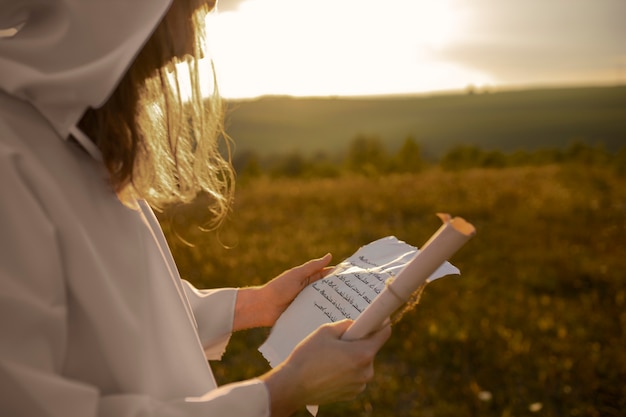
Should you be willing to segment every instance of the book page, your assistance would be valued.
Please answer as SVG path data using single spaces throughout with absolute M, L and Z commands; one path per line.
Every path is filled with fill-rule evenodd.
M 334 270 L 324 278 L 311 284 L 304 289 L 277 321 L 268 338 L 259 350 L 273 368 L 284 360 L 298 343 L 322 324 L 347 319 L 356 319 L 384 289 L 387 279 L 396 276 L 419 252 L 417 248 L 397 239 L 393 235 L 375 241 L 362 247 L 351 256 L 336 266 Z M 428 282 L 450 274 L 460 274 L 459 270 L 448 262 L 444 262 L 427 280 Z

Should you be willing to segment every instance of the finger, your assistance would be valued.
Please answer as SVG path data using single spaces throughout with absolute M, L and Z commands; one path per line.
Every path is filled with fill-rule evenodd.
M 333 256 L 329 253 L 328 253 L 322 257 L 317 259 L 311 260 L 301 265 L 297 268 L 301 270 L 302 273 L 308 276 L 313 274 L 326 267 L 330 262 Z
M 383 344 L 388 340 L 391 335 L 391 326 L 388 322 L 378 330 L 374 332 L 365 339 L 364 340 L 370 347 L 376 351 L 378 351 Z
M 301 289 L 307 286 L 311 283 L 319 280 L 327 275 L 332 269 L 326 266 L 332 258 L 332 254 L 328 253 L 324 257 L 309 261 L 291 270 L 292 273 L 296 273 L 300 278 Z
M 336 268 L 335 266 L 325 266 L 320 272 L 320 278 L 322 278 L 326 276 Z
M 346 319 L 332 323 L 328 323 L 322 326 L 326 327 L 329 332 L 338 339 L 343 335 L 353 322 L 353 320 Z
M 357 389 L 357 391 L 355 396 L 362 393 L 366 390 L 367 386 L 367 384 L 363 383 L 365 384 L 361 384 Z
M 325 267 L 320 270 L 317 271 L 312 274 L 305 277 L 302 282 L 302 286 L 305 287 L 312 283 L 317 281 L 327 276 L 334 268 L 335 267 Z
M 363 375 L 363 376 L 365 383 L 367 383 L 371 382 L 374 378 L 375 373 L 374 369 L 374 365 L 373 361 L 369 363 L 369 364 L 365 369 Z

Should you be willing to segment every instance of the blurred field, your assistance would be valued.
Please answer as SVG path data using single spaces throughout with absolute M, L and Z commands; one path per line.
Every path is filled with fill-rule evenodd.
M 477 227 L 478 235 L 450 260 L 462 270 L 462 277 L 447 277 L 427 286 L 420 304 L 399 323 L 377 359 L 375 380 L 355 402 L 321 407 L 318 416 L 619 416 L 626 410 L 626 250 L 626 178 L 607 168 L 574 164 L 544 166 L 497 169 L 475 169 L 447 172 L 434 167 L 418 174 L 365 177 L 349 175 L 331 179 L 254 179 L 238 189 L 233 215 L 218 232 L 200 232 L 196 226 L 202 219 L 200 206 L 174 210 L 160 215 L 182 274 L 200 287 L 239 286 L 262 283 L 290 267 L 330 251 L 337 262 L 372 240 L 391 234 L 419 247 L 439 226 L 436 211 L 465 217 Z M 257 349 L 269 332 L 265 328 L 236 333 L 222 362 L 212 364 L 220 384 L 257 375 L 269 368 Z M 173 232 L 196 245 L 189 248 Z
M 603 143 L 610 152 L 620 148 L 626 139 L 626 86 L 610 87 L 561 88 L 509 91 L 481 91 L 430 95 L 357 98 L 312 98 L 268 97 L 257 100 L 230 102 L 227 120 L 227 130 L 237 143 L 235 156 L 251 151 L 262 157 L 278 153 L 296 152 L 306 156 L 318 153 L 334 155 L 344 151 L 355 135 L 377 136 L 389 151 L 397 150 L 406 136 L 413 136 L 421 146 L 425 156 L 436 159 L 455 145 L 473 145 L 484 149 L 508 152 L 520 149 L 531 150 L 547 147 L 561 148 L 578 139 L 593 145 Z

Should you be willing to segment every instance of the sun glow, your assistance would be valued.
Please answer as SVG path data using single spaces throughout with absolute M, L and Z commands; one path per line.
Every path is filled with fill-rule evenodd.
M 207 22 L 211 53 L 217 68 L 220 91 L 225 97 L 251 97 L 265 94 L 312 95 L 363 95 L 418 92 L 431 90 L 461 88 L 469 83 L 477 84 L 490 81 L 488 76 L 452 63 L 438 60 L 436 53 L 462 36 L 464 17 L 452 0 L 427 1 L 423 0 L 388 0 L 384 2 L 369 0 L 247 0 L 236 11 L 211 13 Z

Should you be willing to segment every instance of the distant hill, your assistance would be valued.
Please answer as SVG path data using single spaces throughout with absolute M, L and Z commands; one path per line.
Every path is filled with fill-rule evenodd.
M 228 102 L 227 131 L 236 143 L 236 154 L 245 151 L 253 151 L 262 156 L 298 152 L 307 155 L 321 152 L 332 154 L 344 151 L 351 140 L 358 135 L 378 136 L 391 150 L 395 150 L 407 136 L 411 135 L 420 143 L 425 154 L 437 157 L 456 144 L 476 145 L 486 149 L 499 149 L 506 152 L 517 149 L 533 150 L 542 147 L 562 148 L 575 140 L 604 145 L 608 150 L 613 151 L 626 145 L 626 86 L 613 87 L 564 88 L 420 96 L 395 96 L 375 98 L 316 98 L 266 97 L 249 101 L 232 101 Z

